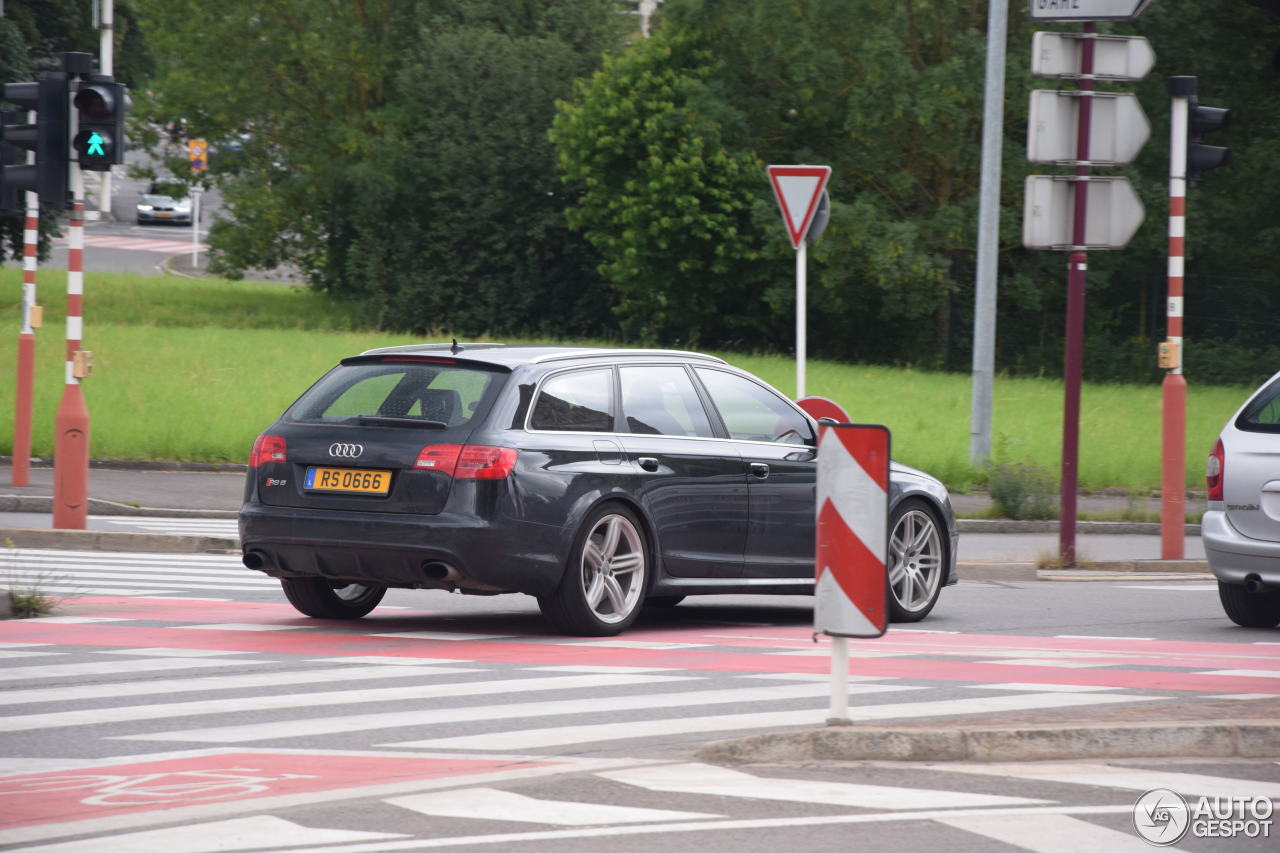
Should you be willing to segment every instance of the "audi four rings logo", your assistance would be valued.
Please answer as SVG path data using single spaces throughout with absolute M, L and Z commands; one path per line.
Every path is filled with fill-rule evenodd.
M 357 458 L 361 456 L 364 449 L 361 444 L 345 443 L 333 443 L 329 449 L 330 456 L 345 458 Z

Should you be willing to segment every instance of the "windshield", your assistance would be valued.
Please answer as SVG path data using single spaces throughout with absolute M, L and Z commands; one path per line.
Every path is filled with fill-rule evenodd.
M 360 423 L 364 418 L 400 419 L 453 427 L 468 424 L 500 386 L 501 373 L 469 366 L 446 364 L 371 363 L 341 366 L 330 372 L 298 400 L 285 415 L 286 420 L 302 423 Z

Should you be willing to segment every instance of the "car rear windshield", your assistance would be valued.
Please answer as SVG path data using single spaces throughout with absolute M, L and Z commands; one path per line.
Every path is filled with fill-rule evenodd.
M 339 366 L 321 379 L 294 404 L 286 415 L 287 420 L 303 423 L 359 423 L 368 419 L 386 419 L 407 422 L 422 421 L 423 425 L 455 427 L 465 425 L 486 409 L 507 374 L 474 366 L 439 363 L 376 362 Z
M 1262 390 L 1241 413 L 1237 419 L 1236 426 L 1239 430 L 1255 432 L 1280 433 L 1280 379 L 1275 379 L 1266 386 Z

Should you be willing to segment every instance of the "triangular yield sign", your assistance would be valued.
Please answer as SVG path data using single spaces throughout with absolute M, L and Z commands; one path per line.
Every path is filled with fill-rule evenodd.
M 830 166 L 784 165 L 769 165 L 767 171 L 794 249 L 798 249 L 812 221 L 831 171 Z

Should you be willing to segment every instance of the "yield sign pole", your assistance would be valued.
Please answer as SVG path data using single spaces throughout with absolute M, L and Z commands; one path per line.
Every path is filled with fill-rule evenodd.
M 812 223 L 831 171 L 830 166 L 786 165 L 769 165 L 768 172 L 772 187 L 785 223 L 792 246 L 796 253 L 796 357 L 797 361 L 796 398 L 805 397 L 805 377 L 807 310 L 806 235 Z

